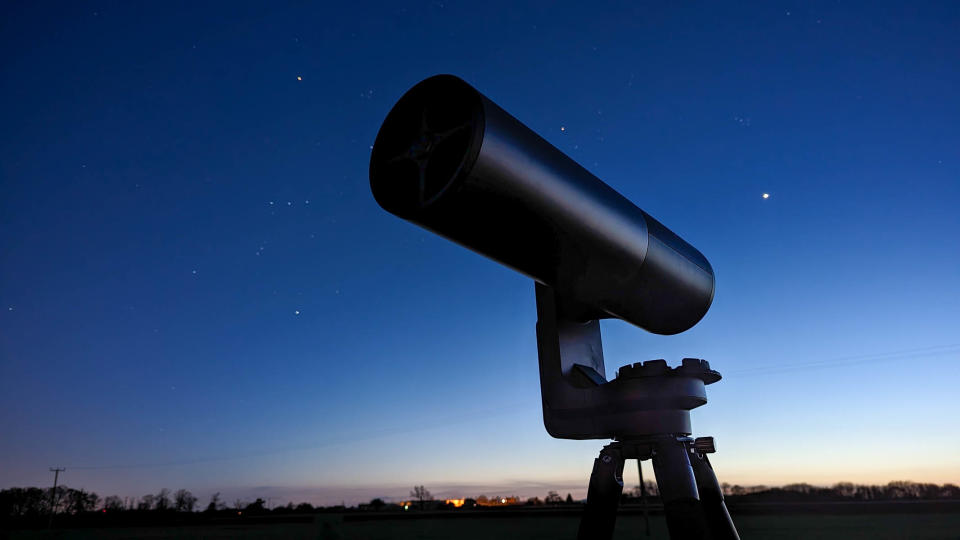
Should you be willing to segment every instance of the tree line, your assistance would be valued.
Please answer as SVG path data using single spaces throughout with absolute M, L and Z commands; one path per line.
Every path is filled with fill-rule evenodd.
M 902 500 L 937 500 L 960 499 L 960 487 L 949 483 L 940 485 L 931 483 L 920 483 L 908 481 L 892 481 L 885 485 L 870 485 L 842 482 L 826 487 L 802 483 L 798 483 L 781 486 L 742 486 L 723 483 L 721 487 L 725 497 L 732 500 L 781 502 L 788 501 L 879 501 Z M 648 497 L 658 498 L 657 484 L 647 481 L 644 486 Z M 640 486 L 623 494 L 626 499 L 640 498 Z
M 92 513 L 121 513 L 187 514 L 201 511 L 205 513 L 219 513 L 260 514 L 270 512 L 286 512 L 309 513 L 321 508 L 305 502 L 294 505 L 293 503 L 271 509 L 263 499 L 259 498 L 252 502 L 238 499 L 229 504 L 222 500 L 219 492 L 212 495 L 205 507 L 198 507 L 198 498 L 185 488 L 174 491 L 164 488 L 157 492 L 137 497 L 121 497 L 113 495 L 102 498 L 97 493 L 62 485 L 55 488 L 17 487 L 0 490 L 0 518 L 38 518 L 52 515 L 63 516 L 75 516 Z
M 4 520 L 42 518 L 48 516 L 76 516 L 95 513 L 118 514 L 185 515 L 198 513 L 244 515 L 302 513 L 352 510 L 342 505 L 324 508 L 305 502 L 297 504 L 291 503 L 271 508 L 261 497 L 252 502 L 237 499 L 230 503 L 222 500 L 219 493 L 213 494 L 206 506 L 198 506 L 198 499 L 185 489 L 174 491 L 164 488 L 157 492 L 138 497 L 121 497 L 113 495 L 102 498 L 94 492 L 62 486 L 56 488 L 16 487 L 0 490 L 0 517 Z M 775 487 L 722 484 L 723 492 L 728 499 L 747 501 L 816 501 L 849 500 L 863 501 L 960 499 L 960 487 L 949 483 L 943 485 L 905 481 L 896 481 L 883 485 L 866 485 L 843 482 L 824 487 L 801 483 Z M 531 497 L 521 504 L 533 506 L 571 504 L 579 503 L 568 493 L 565 498 L 551 490 L 543 499 Z M 410 494 L 420 508 L 433 499 L 428 489 L 418 485 Z M 358 505 L 357 510 L 385 510 L 396 506 L 375 498 L 371 503 Z M 646 496 L 652 500 L 659 499 L 656 483 L 647 481 L 645 485 Z M 623 493 L 623 502 L 631 502 L 640 498 L 640 490 L 638 486 Z M 488 499 L 482 496 L 468 500 L 475 502 Z
M 846 500 L 869 501 L 894 500 L 939 500 L 960 498 L 960 487 L 949 483 L 941 485 L 930 483 L 919 483 L 908 481 L 892 481 L 885 485 L 864 485 L 847 482 L 841 482 L 829 487 L 821 487 L 803 483 L 791 484 L 778 487 L 757 486 L 747 487 L 726 484 L 722 485 L 725 496 L 739 497 L 745 500 L 769 500 L 773 501 L 788 500 Z

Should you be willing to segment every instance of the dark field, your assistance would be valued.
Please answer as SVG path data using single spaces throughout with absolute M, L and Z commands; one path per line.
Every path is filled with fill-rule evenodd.
M 542 511 L 522 513 L 503 512 L 492 515 L 423 516 L 412 520 L 410 514 L 396 519 L 365 519 L 371 517 L 356 514 L 338 515 L 296 516 L 297 521 L 237 522 L 196 526 L 168 527 L 128 527 L 47 531 L 21 531 L 8 533 L 10 539 L 64 538 L 112 540 L 134 538 L 165 539 L 224 539 L 228 538 L 269 539 L 410 540 L 460 539 L 467 540 L 494 539 L 574 539 L 580 518 L 573 512 Z M 862 512 L 860 508 L 833 508 L 825 512 L 813 513 L 809 511 L 772 513 L 754 511 L 733 516 L 743 539 L 852 539 L 895 539 L 912 540 L 935 539 L 960 539 L 960 508 L 918 508 L 895 511 Z M 643 517 L 634 513 L 619 516 L 615 538 L 637 540 L 645 538 Z M 651 538 L 668 539 L 666 528 L 661 515 L 650 515 Z

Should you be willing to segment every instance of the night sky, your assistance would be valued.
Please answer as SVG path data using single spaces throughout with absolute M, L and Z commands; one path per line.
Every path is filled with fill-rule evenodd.
M 719 452 L 711 457 L 721 481 L 744 484 L 917 481 L 960 483 L 957 381 L 960 346 L 960 3 L 796 2 L 575 5 L 432 1 L 420 3 L 6 2 L 0 11 L 0 487 L 52 484 L 51 466 L 66 466 L 60 482 L 106 495 L 139 496 L 165 487 L 209 495 L 329 504 L 402 496 L 418 483 L 440 496 L 585 494 L 591 463 L 604 442 L 550 439 L 542 426 L 532 281 L 381 210 L 370 193 L 367 172 L 371 144 L 388 109 L 414 83 L 436 73 L 456 73 L 702 251 L 718 273 L 714 307 L 695 328 L 678 336 L 655 336 L 616 320 L 603 322 L 608 377 L 617 366 L 653 358 L 706 357 L 726 378 L 708 389 L 710 404 L 693 412 L 695 435 L 715 435 Z M 628 487 L 636 484 L 636 466 L 625 472 Z

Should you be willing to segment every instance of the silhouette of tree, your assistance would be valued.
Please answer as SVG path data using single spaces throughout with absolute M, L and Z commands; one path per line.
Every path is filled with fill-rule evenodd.
M 549 491 L 545 499 L 545 503 L 555 505 L 560 504 L 563 500 L 559 494 L 555 491 Z
M 314 508 L 311 504 L 306 502 L 302 502 L 296 506 L 295 511 L 302 513 L 310 513 L 314 512 Z
M 375 498 L 370 501 L 369 506 L 374 510 L 378 511 L 385 507 L 386 503 L 380 498 Z
M 572 498 L 572 494 L 568 493 L 565 500 L 565 503 L 569 504 L 573 504 L 574 503 L 574 499 Z
M 244 508 L 244 512 L 251 514 L 260 514 L 264 513 L 265 509 L 266 502 L 261 498 L 257 498 L 255 501 L 249 504 Z
M 159 511 L 164 511 L 170 509 L 171 505 L 170 496 L 170 491 L 166 488 L 162 488 L 155 497 L 154 508 Z
M 856 495 L 857 491 L 857 487 L 853 483 L 847 482 L 839 482 L 833 486 L 834 491 L 840 496 L 847 498 L 852 498 Z
M 47 503 L 45 505 L 45 509 L 49 514 L 51 507 L 54 514 L 63 512 L 67 504 L 67 496 L 69 492 L 69 488 L 64 485 L 59 485 L 54 492 L 52 487 L 47 489 L 46 492 Z
M 217 492 L 212 495 L 208 504 L 205 510 L 207 512 L 215 512 L 223 509 L 224 506 L 220 499 L 220 492 Z
M 411 497 L 418 501 L 421 511 L 424 507 L 425 501 L 432 500 L 432 496 L 430 492 L 422 485 L 418 486 L 415 486 L 413 490 L 410 493 Z
M 647 497 L 654 497 L 658 496 L 658 489 L 656 483 L 652 481 L 646 480 L 643 483 L 643 490 L 646 494 Z M 631 496 L 637 498 L 642 497 L 640 484 L 638 485 L 631 490 Z M 729 484 L 726 484 L 727 488 L 723 488 L 725 494 L 728 494 Z
M 49 510 L 49 505 L 50 499 L 47 491 L 36 487 L 31 487 L 27 488 L 11 488 L 6 490 L 0 491 L 0 517 L 34 517 L 47 514 Z
M 97 507 L 100 497 L 95 493 L 90 493 L 86 492 L 82 489 L 78 490 L 68 489 L 64 498 L 64 502 L 67 512 L 73 514 L 80 514 L 84 512 L 90 511 Z
M 198 498 L 195 498 L 190 491 L 184 489 L 180 489 L 174 493 L 174 509 L 178 512 L 193 512 L 195 506 Z
M 140 501 L 137 505 L 137 510 L 148 511 L 154 509 L 155 497 L 152 493 L 142 496 Z
M 112 495 L 104 498 L 104 504 L 103 508 L 108 511 L 119 511 L 124 509 L 124 505 L 122 499 L 116 495 Z

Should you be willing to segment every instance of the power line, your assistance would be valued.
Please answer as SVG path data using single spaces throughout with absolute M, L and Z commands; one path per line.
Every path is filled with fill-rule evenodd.
M 915 359 L 960 353 L 960 344 L 948 344 L 918 348 L 890 351 L 840 357 L 829 359 L 787 364 L 769 365 L 737 370 L 727 371 L 725 375 L 735 375 L 742 377 L 778 374 L 787 372 L 829 368 L 840 368 L 862 364 L 907 359 Z
M 312 444 L 284 447 L 227 456 L 212 456 L 162 462 L 109 465 L 71 466 L 71 470 L 141 469 L 173 467 L 263 457 L 278 454 L 322 448 L 351 442 L 368 440 L 421 431 L 502 415 L 514 411 L 519 404 L 511 405 L 466 413 L 413 427 L 386 429 L 355 436 L 348 436 L 331 439 Z M 739 378 L 754 376 L 773 375 L 787 372 L 852 366 L 858 364 L 880 362 L 910 358 L 921 358 L 956 353 L 960 353 L 960 343 L 882 352 L 878 352 L 790 364 L 773 365 L 729 371 L 724 372 L 728 376 L 735 375 Z
M 113 465 L 71 466 L 72 470 L 142 469 L 174 467 L 268 456 L 283 453 L 317 449 L 351 442 L 368 440 L 421 431 L 459 424 L 481 419 L 504 415 L 516 410 L 518 403 L 500 407 L 461 414 L 454 417 L 448 417 L 439 421 L 412 427 L 385 429 L 375 432 L 369 432 L 361 435 L 341 437 L 306 445 L 284 447 L 227 456 L 212 456 L 164 462 Z

